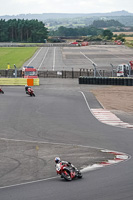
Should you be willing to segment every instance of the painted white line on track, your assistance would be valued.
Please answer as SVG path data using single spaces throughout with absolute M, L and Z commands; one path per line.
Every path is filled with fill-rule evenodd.
M 53 65 L 52 69 L 54 72 L 55 68 L 55 51 L 56 47 L 54 47 L 54 52 L 53 61 Z
M 97 65 L 97 64 L 93 62 L 95 61 L 92 60 L 84 54 L 84 53 L 80 51 L 81 54 L 93 64 L 95 64 L 96 67 Z
M 80 92 L 83 96 L 87 106 L 90 112 L 92 113 L 89 105 L 84 93 L 81 91 Z
M 28 67 L 32 62 L 38 55 L 42 49 L 44 47 L 41 47 L 39 51 L 37 53 L 27 65 Z
M 81 91 L 79 91 L 82 95 L 83 96 L 87 106 L 89 110 L 95 118 L 96 118 L 93 112 L 92 113 L 92 109 L 90 109 L 90 107 L 86 98 L 85 94 Z
M 74 146 L 83 147 L 90 148 L 94 149 L 101 150 L 102 148 L 95 147 L 82 145 L 76 144 L 72 144 L 60 143 L 50 142 L 40 141 L 28 140 L 12 139 L 4 138 L 0 138 L 1 140 L 10 141 L 18 142 L 33 143 L 44 144 L 59 145 Z
M 43 58 L 41 63 L 40 64 L 38 68 L 38 71 L 40 69 L 44 61 L 49 50 L 49 47 L 48 47 L 46 52 Z
M 102 151 L 100 152 L 105 152 L 112 153 L 112 152 L 118 155 L 118 154 L 121 155 L 125 154 L 128 155 L 125 153 L 112 150 L 104 149 L 102 148 L 83 145 L 75 144 L 71 144 L 61 143 L 49 142 L 41 141 L 27 140 L 12 139 L 4 138 L 0 138 L 2 140 L 3 140 L 7 141 L 5 140 L 9 141 L 20 142 L 31 143 L 29 142 L 34 143 L 44 144 L 59 145 L 74 146 L 82 147 L 96 149 Z
M 13 185 L 0 187 L 0 189 L 6 189 L 7 188 L 20 186 L 30 184 L 41 182 L 46 181 L 53 179 L 59 178 L 57 176 L 55 177 L 53 177 L 39 180 L 26 182 L 25 183 L 15 184 Z

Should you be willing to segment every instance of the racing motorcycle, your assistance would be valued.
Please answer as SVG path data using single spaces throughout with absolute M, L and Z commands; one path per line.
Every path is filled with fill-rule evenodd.
M 26 91 L 26 95 L 27 94 L 31 96 L 34 96 L 35 98 L 34 90 L 30 87 L 28 87 Z
M 64 164 L 60 163 L 56 165 L 56 171 L 59 176 L 60 174 L 62 179 L 63 178 L 68 181 L 72 181 L 70 180 L 77 178 L 82 178 L 82 175 L 80 171 L 73 168 L 71 165 L 69 166 L 66 164 Z
M 0 93 L 3 94 L 4 94 L 4 92 L 0 87 Z

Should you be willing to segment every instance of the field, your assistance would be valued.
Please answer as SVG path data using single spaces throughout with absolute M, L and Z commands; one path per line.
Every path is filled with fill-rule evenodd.
M 1 47 L 0 50 L 0 69 L 7 69 L 8 62 L 10 64 L 10 68 L 13 69 L 14 69 L 14 64 L 18 67 L 16 68 L 21 68 L 24 62 L 30 58 L 35 52 L 38 48 L 39 47 Z
M 119 35 L 122 34 L 129 35 L 133 35 L 133 32 L 113 32 L 114 36 L 115 34 Z
M 127 35 L 124 37 L 127 42 L 130 41 L 128 42 L 133 41 L 133 36 L 132 38 L 133 32 L 113 32 L 114 36 L 116 33 L 118 35 L 123 34 Z M 131 38 L 130 36 L 131 34 Z
M 128 41 L 133 41 L 133 37 L 125 37 L 125 40 Z

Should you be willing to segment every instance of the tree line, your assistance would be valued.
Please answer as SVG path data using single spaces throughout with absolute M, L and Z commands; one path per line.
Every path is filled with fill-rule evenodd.
M 70 37 L 73 36 L 90 36 L 90 39 L 99 40 L 105 39 L 109 40 L 112 39 L 113 33 L 109 30 L 104 30 L 101 28 L 95 27 L 99 25 L 100 27 L 104 25 L 104 24 L 103 20 L 94 21 L 93 25 L 81 27 L 73 28 L 67 28 L 63 26 L 61 26 L 56 30 L 51 30 L 51 31 L 46 28 L 44 23 L 40 21 L 33 19 L 34 20 L 15 19 L 11 19 L 7 21 L 2 19 L 0 21 L 0 42 L 36 42 L 44 42 L 44 39 L 48 39 L 48 36 Z M 118 26 L 119 23 L 113 21 L 114 20 L 110 20 L 105 22 L 111 25 L 112 23 L 115 24 L 115 22 Z
M 92 26 L 97 27 L 95 28 L 99 28 L 114 27 L 124 27 L 124 25 L 118 21 L 111 19 L 113 20 L 94 20 Z
M 43 40 L 48 38 L 48 32 L 47 28 L 46 28 L 44 23 L 37 20 L 33 20 L 11 19 L 7 21 L 2 19 L 0 21 L 0 42 L 36 42 L 43 42 L 45 41 Z
M 63 26 L 60 26 L 57 30 L 53 31 L 55 30 L 50 31 L 49 34 L 51 36 L 61 36 L 59 37 L 63 36 L 67 36 L 65 37 L 72 36 L 83 36 L 92 35 L 94 36 L 102 34 L 103 30 L 102 32 L 102 29 L 98 29 L 94 27 L 91 26 L 87 27 L 70 28 L 67 28 Z
M 120 23 L 120 22 L 113 20 L 94 20 L 92 24 L 93 25 L 87 26 L 80 26 L 75 28 L 71 27 L 67 28 L 65 26 L 61 26 L 56 30 L 51 30 L 49 34 L 52 36 L 67 36 L 65 37 L 70 36 L 85 36 L 89 35 L 94 36 L 101 35 L 103 32 L 103 28 L 109 28 L 110 30 L 110 27 L 123 27 L 125 26 Z

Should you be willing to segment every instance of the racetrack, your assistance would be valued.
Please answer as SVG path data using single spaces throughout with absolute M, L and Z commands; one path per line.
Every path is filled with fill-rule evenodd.
M 93 69 L 93 64 L 91 63 L 95 63 L 97 65 L 97 69 L 102 70 L 107 70 L 111 71 L 112 69 L 111 65 L 109 64 L 113 64 L 115 68 L 118 64 L 127 63 L 131 60 L 133 59 L 132 54 L 132 49 L 129 48 L 122 45 L 89 45 L 91 46 L 81 47 L 41 47 L 31 59 L 26 62 L 23 66 L 33 66 L 39 70 L 44 70 L 57 71 L 64 70 L 71 71 L 73 67 L 73 70 L 77 71 L 82 68 L 85 69 Z
M 23 87 L 3 87 L 5 94 L 0 96 L 0 103 L 1 107 L 0 112 L 0 138 L 7 138 L 6 143 L 2 142 L 3 148 L 1 148 L 0 156 L 5 152 L 5 158 L 0 160 L 2 165 L 6 158 L 9 162 L 5 163 L 6 168 L 10 162 L 14 164 L 12 166 L 20 169 L 20 173 L 25 174 L 25 170 L 29 171 L 27 178 L 27 183 L 30 175 L 30 169 L 36 177 L 39 169 L 45 167 L 50 168 L 51 176 L 43 180 L 23 184 L 0 188 L 0 199 L 5 200 L 45 200 L 57 199 L 86 200 L 133 200 L 133 162 L 132 158 L 133 152 L 133 147 L 132 143 L 133 139 L 133 130 L 106 125 L 98 121 L 92 114 L 89 109 L 81 92 L 82 91 L 86 98 L 88 105 L 92 108 L 101 108 L 100 104 L 90 92 L 91 89 L 96 86 L 82 85 L 78 85 L 78 80 L 62 79 L 41 79 L 40 86 L 35 86 L 34 88 L 36 96 L 35 98 L 29 97 L 25 94 Z M 60 158 L 72 159 L 71 161 L 75 163 L 81 162 L 83 158 L 88 160 L 88 154 L 83 155 L 83 151 L 86 145 L 89 148 L 106 149 L 122 152 L 131 156 L 132 157 L 128 160 L 115 165 L 111 165 L 97 170 L 84 173 L 83 179 L 70 182 L 66 182 L 55 175 L 54 176 L 54 156 L 59 156 L 59 149 L 63 150 L 67 149 L 67 152 L 72 153 L 68 148 L 62 146 L 62 143 L 72 145 L 73 156 L 67 157 L 67 154 L 62 153 Z M 64 57 L 60 57 L 59 61 L 56 56 L 57 46 L 54 53 L 54 47 L 48 50 L 49 54 L 47 65 L 49 69 L 56 70 L 59 63 L 59 69 L 62 69 L 61 63 L 70 70 L 71 66 L 71 59 L 65 59 L 67 53 L 71 57 L 72 54 L 80 55 L 86 63 L 87 67 L 88 59 L 80 53 L 80 49 L 72 48 L 71 51 L 63 48 L 62 51 L 66 51 Z M 53 156 L 47 158 L 53 165 L 51 166 L 47 166 L 43 155 L 53 151 L 52 146 L 49 146 L 50 151 L 46 152 L 45 143 L 50 144 L 55 144 Z M 121 52 L 120 51 L 121 47 L 115 46 L 119 54 L 123 55 L 123 58 L 128 60 L 130 56 L 131 50 L 123 46 Z M 27 168 L 24 168 L 23 165 L 16 160 L 11 160 L 8 156 L 8 151 L 12 152 L 27 164 Z M 43 60 L 36 56 L 35 60 L 32 58 L 39 66 Z M 82 153 L 80 149 L 77 155 L 73 149 L 79 145 L 81 145 Z M 78 67 L 78 60 L 73 58 L 73 66 Z M 42 58 L 46 53 L 48 48 L 44 48 L 39 52 L 44 51 Z M 60 48 L 59 46 L 59 55 L 63 55 Z M 100 46 L 97 49 L 97 56 L 100 51 Z M 99 64 L 104 65 L 99 57 Z M 120 57 L 117 57 L 117 61 L 120 61 Z M 30 166 L 27 160 L 31 160 Z M 14 172 L 9 178 L 13 178 Z M 38 157 L 41 158 L 42 155 L 43 159 L 37 159 Z M 44 67 L 42 64 L 39 69 Z M 12 143 L 9 149 L 9 143 Z M 29 65 L 33 65 L 32 61 Z M 24 148 L 22 148 L 22 140 Z M 18 145 L 14 145 L 16 141 Z M 5 171 L 0 171 L 2 174 Z M 124 55 L 124 48 L 126 53 Z M 96 56 L 94 60 L 96 63 Z
M 23 87 L 4 87 L 5 95 L 1 97 L 0 101 L 1 105 L 1 113 L 0 122 L 1 126 L 0 137 L 4 137 L 16 140 L 20 140 L 56 143 L 77 144 L 81 144 L 80 145 L 107 149 L 124 152 L 132 156 L 133 151 L 132 142 L 132 130 L 113 127 L 101 123 L 96 119 L 92 115 L 89 110 L 80 91 L 81 89 L 76 80 L 63 81 L 62 79 L 59 81 L 48 79 L 39 87 L 35 87 L 36 98 L 32 98 L 25 95 Z M 116 165 L 112 165 L 98 170 L 85 173 L 83 179 L 70 182 L 66 182 L 58 177 L 57 178 L 47 179 L 43 181 L 0 189 L 0 196 L 2 200 L 19 200 L 24 199 L 28 200 L 57 199 L 67 199 L 69 198 L 74 200 L 79 199 L 114 200 L 121 199 L 132 200 L 133 196 L 132 185 L 133 187 L 133 178 L 132 167 L 133 163 L 132 158 L 129 160 Z M 89 92 L 89 87 L 84 86 L 82 89 L 91 108 L 100 107 L 100 105 Z

